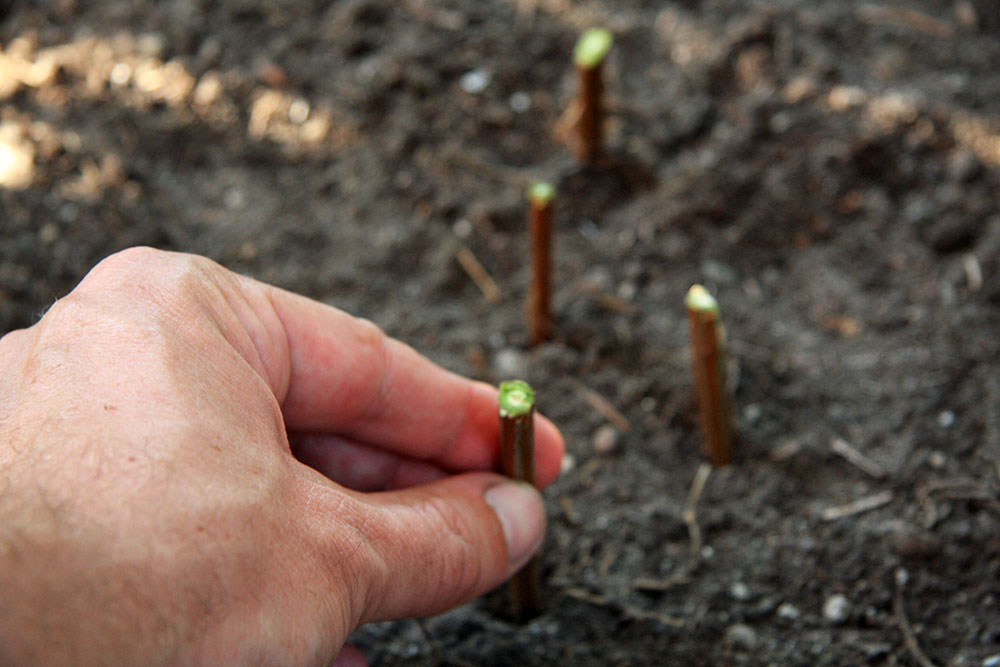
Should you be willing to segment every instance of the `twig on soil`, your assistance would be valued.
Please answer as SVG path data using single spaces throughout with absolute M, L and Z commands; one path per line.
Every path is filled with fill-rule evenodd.
M 938 519 L 938 512 L 935 500 L 939 499 L 950 500 L 973 500 L 978 501 L 988 509 L 1000 516 L 1000 506 L 995 493 L 990 490 L 988 486 L 972 478 L 959 478 L 957 479 L 931 480 L 919 486 L 916 491 L 918 502 L 927 514 L 924 525 L 929 528 L 934 526 Z
M 917 11 L 898 7 L 869 4 L 861 8 L 861 17 L 872 23 L 894 26 L 902 26 L 921 34 L 942 39 L 951 39 L 956 31 L 954 25 Z
M 662 579 L 658 579 L 647 577 L 638 577 L 632 581 L 632 588 L 636 590 L 655 592 L 664 592 L 679 585 L 683 585 L 691 582 L 691 577 L 687 574 L 679 572 Z
M 579 109 L 579 116 L 577 124 L 579 144 L 577 148 L 579 156 L 584 162 L 593 163 L 599 158 L 603 150 L 604 137 L 603 126 L 603 64 L 612 45 L 613 39 L 610 32 L 604 29 L 590 29 L 583 33 L 579 39 L 574 50 L 574 61 L 579 77 L 580 86 Z
M 551 309 L 551 292 L 552 282 L 551 275 L 553 198 L 556 192 L 551 184 L 536 181 L 528 190 L 529 214 L 529 224 L 532 252 L 532 262 L 533 274 L 532 287 L 527 307 L 531 345 L 537 345 L 551 338 L 553 327 Z
M 898 568 L 894 574 L 895 589 L 893 606 L 896 619 L 903 637 L 904 646 L 917 663 L 923 667 L 937 667 L 935 663 L 929 659 L 920 647 L 915 633 L 906 615 L 903 594 L 903 589 L 910 576 L 904 568 Z
M 628 618 L 636 620 L 651 620 L 670 627 L 682 627 L 686 626 L 685 619 L 643 609 L 609 600 L 606 596 L 588 591 L 577 587 L 564 588 L 564 593 L 568 596 L 600 607 L 618 607 L 621 611 L 622 615 Z
M 867 512 L 881 507 L 889 503 L 893 500 L 893 493 L 888 490 L 864 497 L 847 504 L 843 505 L 826 508 L 820 514 L 820 518 L 825 521 L 832 521 Z
M 983 276 L 980 263 L 975 255 L 971 253 L 963 258 L 962 262 L 966 277 L 966 283 L 970 292 L 977 292 L 982 288 L 983 282 Z
M 561 496 L 559 499 L 559 503 L 562 508 L 567 521 L 572 527 L 578 527 L 581 523 L 580 516 L 576 509 L 574 504 L 569 496 Z
M 885 477 L 886 473 L 882 466 L 855 448 L 844 439 L 837 437 L 831 441 L 831 447 L 833 451 L 842 457 L 847 461 L 862 471 L 872 477 L 878 479 Z
M 487 303 L 494 303 L 498 301 L 501 295 L 501 291 L 499 287 L 470 249 L 463 244 L 456 251 L 455 256 L 457 261 L 481 291 Z
M 691 559 L 693 564 L 700 560 L 703 543 L 702 534 L 697 519 L 696 508 L 712 470 L 711 464 L 702 463 L 697 470 L 690 489 L 683 516 L 688 529 L 690 541 Z
M 512 479 L 530 484 L 535 484 L 534 453 L 534 419 L 535 403 L 534 392 L 527 383 L 517 380 L 503 382 L 500 386 L 498 399 L 500 424 L 500 453 L 503 473 Z M 536 614 L 541 608 L 540 574 L 537 554 L 519 571 L 512 576 L 509 589 L 513 616 L 523 621 Z
M 732 419 L 729 395 L 726 383 L 724 337 L 719 317 L 718 302 L 700 285 L 693 285 L 684 299 L 689 321 L 692 364 L 695 388 L 703 433 L 703 452 L 713 465 L 720 466 L 728 465 L 731 461 Z
M 596 392 L 590 389 L 578 382 L 573 383 L 574 388 L 584 401 L 605 418 L 614 425 L 623 433 L 628 432 L 631 428 L 631 424 L 627 417 L 606 399 Z

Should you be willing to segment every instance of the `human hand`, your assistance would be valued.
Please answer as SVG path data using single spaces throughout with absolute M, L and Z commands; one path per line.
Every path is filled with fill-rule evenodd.
M 49 664 L 330 664 L 353 629 L 368 621 L 437 614 L 495 587 L 522 565 L 538 547 L 544 532 L 544 510 L 536 491 L 489 473 L 497 467 L 496 390 L 444 371 L 370 324 L 323 305 L 232 273 L 203 258 L 136 248 L 103 261 L 33 327 L 0 338 L 0 663 Z M 557 476 L 564 444 L 553 424 L 536 419 L 536 467 L 541 487 Z M 347 649 L 340 662 L 361 656 Z

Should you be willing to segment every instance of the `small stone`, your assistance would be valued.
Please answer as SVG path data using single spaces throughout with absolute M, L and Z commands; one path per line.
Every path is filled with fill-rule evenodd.
M 167 37 L 161 33 L 155 32 L 151 32 L 140 35 L 136 41 L 136 49 L 140 55 L 153 58 L 162 58 L 167 48 Z
M 291 103 L 288 110 L 288 118 L 291 123 L 298 125 L 304 124 L 309 117 L 311 109 L 308 101 L 303 98 L 296 98 Z
M 701 266 L 701 271 L 707 282 L 715 283 L 721 285 L 731 285 L 735 283 L 737 279 L 736 271 L 731 267 L 721 262 L 711 259 L 706 259 Z
M 528 93 L 521 91 L 517 91 L 511 95 L 508 101 L 511 110 L 517 113 L 523 113 L 528 111 L 531 107 L 531 98 Z
M 601 455 L 607 455 L 611 454 L 616 450 L 618 442 L 618 430 L 613 426 L 606 424 L 598 428 L 594 433 L 592 439 L 592 445 L 596 454 Z
M 654 412 L 657 406 L 657 402 L 655 398 L 651 396 L 646 396 L 641 399 L 639 404 L 640 408 L 643 412 L 650 413 Z
M 562 473 L 566 473 L 574 469 L 576 465 L 576 458 L 571 454 L 565 453 L 561 461 L 560 472 Z
M 944 468 L 947 463 L 947 457 L 942 451 L 932 451 L 928 458 L 928 464 L 933 468 L 939 470 Z
M 752 649 L 756 646 L 758 639 L 756 631 L 746 624 L 739 623 L 731 626 L 726 630 L 725 635 L 727 641 L 735 647 L 746 650 Z
M 823 606 L 823 615 L 825 619 L 834 624 L 839 624 L 845 622 L 849 616 L 851 607 L 850 601 L 843 594 L 834 594 L 827 598 Z
M 994 654 L 996 655 L 989 656 L 983 659 L 982 663 L 982 667 L 1000 667 L 1000 654 Z
M 860 106 L 865 103 L 867 96 L 862 88 L 851 86 L 835 86 L 830 91 L 827 97 L 827 102 L 830 108 L 835 111 L 843 111 L 851 108 Z
M 777 608 L 776 613 L 779 618 L 786 620 L 795 620 L 801 617 L 801 612 L 797 607 L 790 603 L 784 602 Z
M 60 221 L 66 224 L 71 224 L 77 221 L 79 214 L 79 209 L 77 205 L 72 202 L 66 202 L 57 209 L 57 216 Z
M 790 81 L 785 87 L 783 91 L 783 95 L 786 102 L 793 104 L 798 104 L 815 95 L 817 91 L 816 83 L 810 78 L 803 76 L 797 76 Z
M 762 416 L 762 408 L 757 404 L 753 403 L 745 406 L 743 410 L 743 416 L 745 420 L 751 423 L 755 422 Z
M 459 81 L 459 84 L 463 91 L 470 94 L 478 94 L 483 92 L 488 86 L 491 80 L 491 75 L 487 70 L 481 69 L 474 69 L 462 75 Z
M 230 210 L 235 210 L 242 209 L 246 202 L 245 194 L 241 189 L 233 187 L 226 190 L 223 196 L 223 203 L 226 208 Z
M 39 230 L 39 238 L 40 242 L 47 245 L 52 243 L 58 238 L 59 230 L 55 224 L 51 223 L 45 223 Z
M 938 425 L 942 428 L 950 428 L 955 422 L 956 417 L 954 412 L 950 410 L 945 410 L 938 414 L 937 421 Z
M 751 594 L 748 586 L 743 582 L 734 582 L 729 589 L 729 594 L 734 600 L 741 601 L 745 601 L 749 599 Z
M 466 239 L 470 237 L 473 231 L 472 223 L 466 218 L 459 218 L 453 225 L 452 229 L 456 236 L 462 239 Z
M 498 375 L 504 378 L 522 378 L 527 374 L 528 364 L 527 359 L 525 354 L 513 348 L 505 348 L 498 351 L 494 358 L 494 367 Z
M 109 82 L 116 87 L 122 87 L 128 84 L 132 75 L 132 69 L 130 65 L 124 62 L 117 62 L 111 69 L 109 76 Z

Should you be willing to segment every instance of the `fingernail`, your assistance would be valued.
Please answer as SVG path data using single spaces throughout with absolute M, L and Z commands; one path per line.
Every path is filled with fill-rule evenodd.
M 486 501 L 495 511 L 502 526 L 508 550 L 508 560 L 514 570 L 522 564 L 538 549 L 544 535 L 545 527 L 545 515 L 541 497 L 535 488 L 524 483 L 506 482 L 489 488 L 483 496 Z

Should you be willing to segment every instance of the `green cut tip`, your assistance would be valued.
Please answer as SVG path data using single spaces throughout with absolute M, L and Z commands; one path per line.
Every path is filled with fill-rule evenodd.
M 593 28 L 584 32 L 578 40 L 574 49 L 574 61 L 577 66 L 588 69 L 593 68 L 601 64 L 612 46 L 613 38 L 608 30 L 601 28 Z
M 531 387 L 526 382 L 519 380 L 513 380 L 500 383 L 498 400 L 499 406 L 499 413 L 501 417 L 517 417 L 529 414 L 534 407 L 534 393 Z
M 541 207 L 547 205 L 554 197 L 555 193 L 555 189 L 550 183 L 540 181 L 532 184 L 528 189 L 527 195 L 530 201 L 534 206 Z
M 710 313 L 716 316 L 719 316 L 719 308 L 717 300 L 701 285 L 696 284 L 690 288 L 685 298 L 685 304 L 687 308 L 702 313 Z

